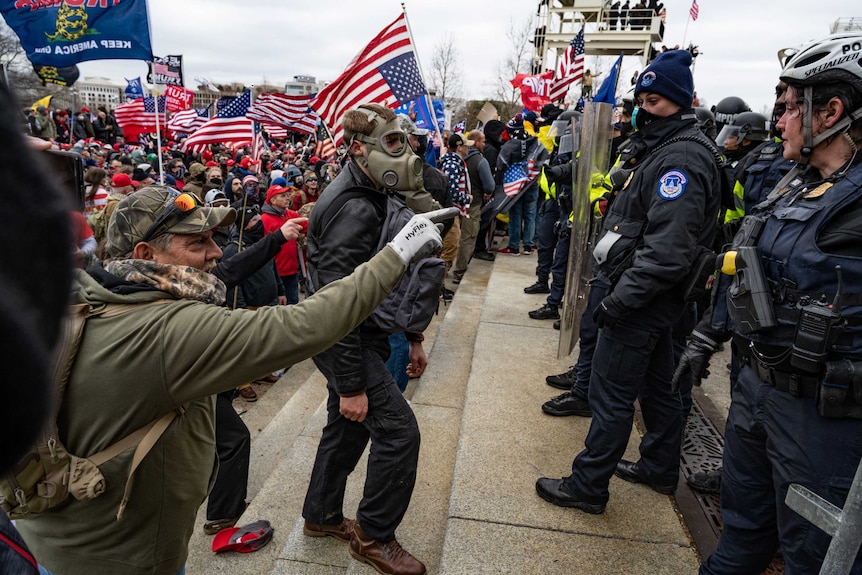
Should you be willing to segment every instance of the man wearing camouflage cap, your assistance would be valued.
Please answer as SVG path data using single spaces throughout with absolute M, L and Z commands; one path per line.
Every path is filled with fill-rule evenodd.
M 93 500 L 74 501 L 17 524 L 29 547 L 48 571 L 64 575 L 182 573 L 198 507 L 206 498 L 214 460 L 214 395 L 327 349 L 362 322 L 398 282 L 408 262 L 440 247 L 439 231 L 428 219 L 417 215 L 388 246 L 350 275 L 331 284 L 297 306 L 272 306 L 253 311 L 224 309 L 225 285 L 210 272 L 222 253 L 212 240 L 212 229 L 235 220 L 234 209 L 202 206 L 197 198 L 162 187 L 147 187 L 121 200 L 108 226 L 106 250 L 111 259 L 76 274 L 70 303 L 88 305 L 102 315 L 88 320 L 70 374 L 57 423 L 68 452 L 85 458 L 172 412 L 178 413 L 138 466 L 118 521 L 134 449 L 129 449 L 101 466 L 107 490 Z M 302 220 L 293 220 L 284 235 L 298 236 Z M 244 353 L 225 354 L 225 342 Z

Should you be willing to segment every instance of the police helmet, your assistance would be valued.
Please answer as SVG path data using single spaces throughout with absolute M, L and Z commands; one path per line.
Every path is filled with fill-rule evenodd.
M 743 141 L 754 142 L 761 142 L 769 139 L 769 128 L 768 119 L 762 114 L 755 112 L 744 112 L 736 115 L 732 123 L 724 126 L 716 139 L 716 144 L 720 147 L 726 147 L 730 138 L 735 137 L 734 146 L 743 146 Z
M 580 134 L 578 129 L 572 130 L 572 120 L 574 119 L 576 125 L 578 125 L 582 116 L 580 111 L 570 109 L 562 112 L 552 124 L 550 132 L 554 132 L 557 139 L 558 137 L 558 154 L 573 154 L 578 148 L 579 138 Z
M 738 114 L 751 111 L 751 109 L 745 101 L 738 97 L 732 96 L 721 100 L 711 109 L 715 118 L 716 128 L 719 132 L 727 124 L 731 124 L 736 116 Z
M 704 107 L 694 107 L 697 125 L 699 130 L 712 140 L 715 141 L 717 133 L 715 117 L 710 110 Z

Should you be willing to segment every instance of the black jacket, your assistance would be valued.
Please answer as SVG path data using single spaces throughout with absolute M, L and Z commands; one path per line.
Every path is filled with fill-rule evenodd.
M 351 274 L 355 268 L 369 260 L 376 252 L 383 222 L 382 215 L 372 202 L 373 194 L 384 194 L 354 163 L 349 162 L 322 193 L 311 213 L 307 236 L 307 250 L 309 277 L 312 289 L 316 291 L 328 284 Z M 315 357 L 316 361 L 321 361 L 328 365 L 335 379 L 334 385 L 339 395 L 354 395 L 363 391 L 366 386 L 362 372 L 362 349 L 369 349 L 379 354 L 385 361 L 389 354 L 388 335 L 367 321 L 329 349 Z M 347 190 L 361 188 L 368 193 L 370 199 L 358 198 L 350 199 L 335 213 L 329 213 L 328 208 L 337 195 Z
M 242 238 L 243 250 L 239 252 L 239 229 L 234 226 L 230 240 L 223 249 L 223 256 L 218 275 L 228 285 L 226 301 L 228 307 L 235 308 L 259 307 L 269 305 L 280 295 L 284 295 L 284 289 L 278 274 L 274 258 L 286 241 L 281 231 L 264 235 L 263 224 L 259 223 L 252 231 L 245 230 Z M 236 285 L 240 290 L 235 295 Z M 232 305 L 236 296 L 236 306 Z
M 604 220 L 594 254 L 601 274 L 613 284 L 611 296 L 630 312 L 626 319 L 634 323 L 656 326 L 668 326 L 674 323 L 684 307 L 680 286 L 689 271 L 699 246 L 710 247 L 715 233 L 720 199 L 720 170 L 712 153 L 703 144 L 689 141 L 678 141 L 654 150 L 676 136 L 700 136 L 695 124 L 694 115 L 690 109 L 673 116 L 656 120 L 632 136 L 631 143 L 622 150 L 621 165 L 635 169 L 613 202 Z M 634 156 L 634 163 L 626 161 L 631 150 L 642 150 Z

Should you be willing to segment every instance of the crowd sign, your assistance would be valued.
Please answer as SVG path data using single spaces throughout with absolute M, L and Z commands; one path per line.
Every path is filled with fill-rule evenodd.
M 29 59 L 38 70 L 42 66 L 59 68 L 70 67 L 82 61 L 110 59 L 152 60 L 152 53 L 146 0 L 16 0 L 2 3 L 1 11 L 8 26 L 15 31 Z
M 149 64 L 149 72 L 147 76 L 147 83 L 171 86 L 183 86 L 182 55 L 169 55 L 164 57 L 154 57 Z

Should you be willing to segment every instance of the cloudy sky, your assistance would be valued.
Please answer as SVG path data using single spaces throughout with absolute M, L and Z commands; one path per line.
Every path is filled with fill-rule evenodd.
M 196 77 L 205 77 L 217 83 L 239 81 L 248 84 L 282 84 L 297 75 L 309 75 L 331 81 L 372 37 L 401 13 L 401 3 L 395 0 L 148 0 L 154 52 L 158 55 L 184 54 L 187 85 Z M 770 105 L 779 69 L 777 50 L 827 35 L 834 20 L 854 16 L 862 27 L 862 11 L 857 0 L 781 0 L 699 0 L 700 18 L 686 27 L 691 0 L 665 0 L 668 14 L 664 43 L 670 46 L 692 42 L 701 48 L 694 69 L 695 86 L 702 103 L 713 104 L 728 95 L 742 96 L 756 112 Z M 529 0 L 407 0 L 406 7 L 420 61 L 427 79 L 434 49 L 447 34 L 454 38 L 460 57 L 465 96 L 474 100 L 494 96 L 499 63 L 513 50 L 505 32 L 526 22 L 534 26 L 537 1 Z M 100 61 L 81 63 L 82 76 L 106 76 L 118 81 L 146 74 L 146 65 L 135 61 Z M 625 58 L 619 92 L 626 88 L 633 71 L 643 69 L 638 57 Z M 587 44 L 587 67 L 609 68 L 613 58 L 598 62 L 590 58 Z

